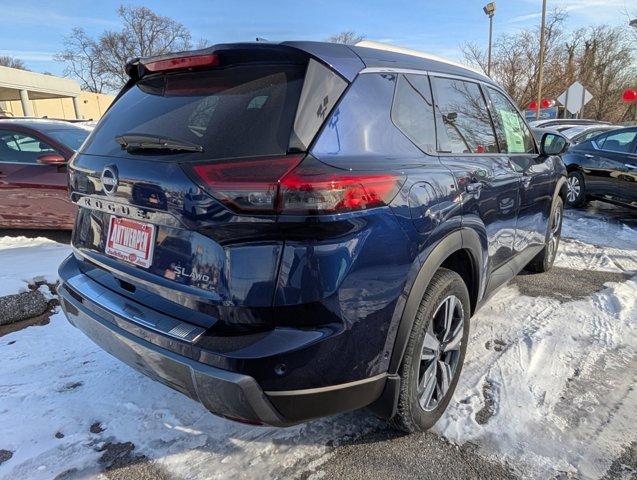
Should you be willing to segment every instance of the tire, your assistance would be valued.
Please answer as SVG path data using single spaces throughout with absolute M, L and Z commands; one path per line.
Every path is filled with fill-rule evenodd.
M 566 186 L 567 186 L 566 204 L 567 206 L 577 208 L 585 206 L 587 202 L 584 177 L 580 171 L 574 171 L 568 174 Z
M 401 379 L 397 412 L 390 422 L 394 428 L 410 433 L 427 430 L 433 426 L 443 413 L 449 403 L 457 384 L 464 360 L 469 332 L 470 302 L 467 288 L 461 277 L 453 271 L 441 268 L 434 275 L 424 295 L 418 310 L 399 371 Z M 444 328 L 449 317 L 445 314 L 449 306 L 453 306 L 451 321 L 448 328 Z
M 535 273 L 543 273 L 549 271 L 552 267 L 555 260 L 560 241 L 564 207 L 562 198 L 558 197 L 555 202 L 550 217 L 545 241 L 545 245 L 541 252 L 525 267 L 526 270 Z

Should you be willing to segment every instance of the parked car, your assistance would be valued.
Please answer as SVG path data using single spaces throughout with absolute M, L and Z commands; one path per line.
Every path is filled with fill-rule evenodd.
M 76 208 L 68 199 L 66 163 L 90 133 L 90 129 L 69 122 L 39 119 L 5 118 L 0 120 L 0 228 L 41 228 L 72 229 Z
M 214 414 L 242 422 L 284 426 L 365 406 L 407 432 L 430 428 L 448 405 L 458 380 L 467 347 L 470 317 L 499 288 L 524 268 L 540 273 L 552 267 L 560 238 L 566 171 L 558 156 L 568 143 L 561 135 L 545 134 L 538 148 L 526 123 L 506 93 L 488 77 L 448 62 L 383 49 L 310 42 L 224 44 L 189 53 L 133 60 L 127 67 L 130 81 L 70 165 L 70 188 L 79 208 L 72 242 L 74 253 L 61 264 L 59 296 L 68 319 L 102 348 L 140 371 L 201 402 Z M 131 195 L 138 183 L 158 185 L 169 202 L 152 207 Z
M 589 199 L 595 199 L 627 206 L 637 207 L 637 127 L 615 129 L 602 134 L 573 146 L 562 157 L 568 171 L 568 183 L 567 206 L 580 207 L 585 205 Z
M 621 127 L 615 125 L 600 124 L 588 125 L 573 126 L 560 132 L 568 139 L 571 144 L 577 144 L 594 137 L 604 132 L 616 129 Z
M 583 125 L 587 125 L 610 124 L 610 123 L 592 119 L 573 119 L 563 118 L 561 119 L 552 119 L 536 120 L 529 122 L 531 127 L 556 128 L 563 126 L 571 127 L 572 126 Z

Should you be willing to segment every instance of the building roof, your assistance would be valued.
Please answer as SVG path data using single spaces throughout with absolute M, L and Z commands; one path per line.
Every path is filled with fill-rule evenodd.
M 76 81 L 66 78 L 7 67 L 0 66 L 0 101 L 20 100 L 20 90 L 26 90 L 31 100 L 38 99 L 72 97 L 76 97 L 80 95 L 81 91 L 80 86 Z

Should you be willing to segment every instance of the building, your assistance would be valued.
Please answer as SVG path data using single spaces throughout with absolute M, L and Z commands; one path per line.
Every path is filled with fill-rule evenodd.
M 79 84 L 71 79 L 0 66 L 0 109 L 14 116 L 28 116 L 73 119 L 89 119 L 96 120 L 100 118 L 113 100 L 114 96 L 81 91 Z

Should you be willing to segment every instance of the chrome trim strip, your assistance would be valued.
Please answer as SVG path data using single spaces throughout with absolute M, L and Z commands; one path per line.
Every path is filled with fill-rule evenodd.
M 425 70 L 409 69 L 403 68 L 381 67 L 366 67 L 359 72 L 359 74 L 374 73 L 379 73 L 414 74 L 427 75 L 429 72 Z
M 355 387 L 355 386 L 374 382 L 389 377 L 389 373 L 383 373 L 378 375 L 360 380 L 331 386 L 297 390 L 281 391 L 265 391 L 264 393 L 269 396 L 285 396 L 308 395 Z

